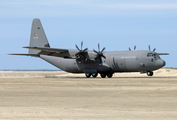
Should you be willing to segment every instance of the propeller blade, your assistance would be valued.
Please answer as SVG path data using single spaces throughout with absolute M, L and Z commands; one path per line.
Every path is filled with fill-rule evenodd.
M 106 59 L 106 58 L 103 54 L 102 57 Z
M 95 50 L 93 48 L 93 51 L 99 55 L 99 53 Z
M 77 56 L 81 54 L 81 52 L 79 52 L 74 55 Z
M 98 42 L 98 49 L 100 53 L 100 44 Z
M 89 49 L 87 48 L 86 48 L 82 51 L 84 52 Z
M 149 47 L 149 51 L 151 51 L 150 48 L 150 44 Z
M 78 50 L 80 51 L 80 50 L 77 45 L 75 45 Z
M 129 51 L 131 51 L 130 47 L 129 46 Z
M 107 48 L 104 47 L 101 52 L 101 53 Z
M 81 45 L 81 49 L 82 51 L 83 42 L 82 40 Z
M 155 49 L 154 47 L 153 52 L 155 52 L 156 48 Z
M 134 50 L 136 50 L 136 44 L 134 47 Z

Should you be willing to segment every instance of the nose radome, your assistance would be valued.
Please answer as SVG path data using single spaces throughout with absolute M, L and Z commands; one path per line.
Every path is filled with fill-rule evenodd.
M 166 64 L 164 60 L 158 59 L 160 60 L 158 60 L 155 62 L 156 66 L 161 67 L 165 66 Z

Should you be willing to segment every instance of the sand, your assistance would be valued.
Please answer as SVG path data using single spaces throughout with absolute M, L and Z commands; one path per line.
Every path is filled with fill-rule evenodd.
M 75 74 L 69 73 L 62 71 L 0 71 L 0 78 L 56 78 L 60 77 L 58 78 L 65 77 L 63 78 L 70 77 L 85 77 L 85 74 L 81 73 L 83 74 Z M 154 76 L 152 77 L 163 77 L 161 76 L 168 77 L 177 77 L 177 69 L 160 69 L 156 71 L 154 71 Z M 138 72 L 134 72 L 130 73 L 116 73 L 112 76 L 115 77 L 147 77 L 149 78 L 146 73 L 142 74 L 141 74 Z M 100 75 L 97 76 L 100 77 Z
M 126 120 L 144 120 L 148 119 L 153 120 L 176 120 L 177 116 L 177 70 L 167 69 L 160 69 L 154 73 L 154 77 L 149 77 L 145 74 L 133 73 L 116 73 L 111 79 L 109 78 L 102 79 L 100 76 L 97 78 L 85 78 L 85 74 L 72 74 L 64 72 L 28 72 L 0 71 L 0 120 L 55 120 L 53 119 L 62 120 Z

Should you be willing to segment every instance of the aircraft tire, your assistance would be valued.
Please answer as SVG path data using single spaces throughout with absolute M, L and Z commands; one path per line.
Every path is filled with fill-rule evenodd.
M 106 74 L 104 73 L 100 73 L 100 76 L 103 78 L 107 77 L 106 76 Z
M 114 73 L 108 73 L 107 76 L 108 78 L 112 78 L 113 74 Z
M 149 76 L 153 76 L 153 72 L 152 71 L 148 71 L 150 72 L 147 72 L 148 77 Z
M 153 76 L 153 72 L 152 71 L 150 72 L 151 76 Z
M 90 78 L 91 74 L 92 73 L 85 73 L 86 77 L 89 78 Z
M 98 73 L 92 73 L 92 77 L 95 78 L 97 77 Z

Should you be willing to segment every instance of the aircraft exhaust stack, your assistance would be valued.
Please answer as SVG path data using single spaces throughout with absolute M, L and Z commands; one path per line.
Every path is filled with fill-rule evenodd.
M 29 46 L 32 47 L 46 47 L 50 48 L 50 45 L 49 44 L 46 36 L 41 23 L 40 20 L 41 19 L 36 18 L 34 19 L 33 19 L 31 31 L 30 42 Z M 42 50 L 39 50 L 29 49 L 28 55 L 29 54 L 37 54 Z

